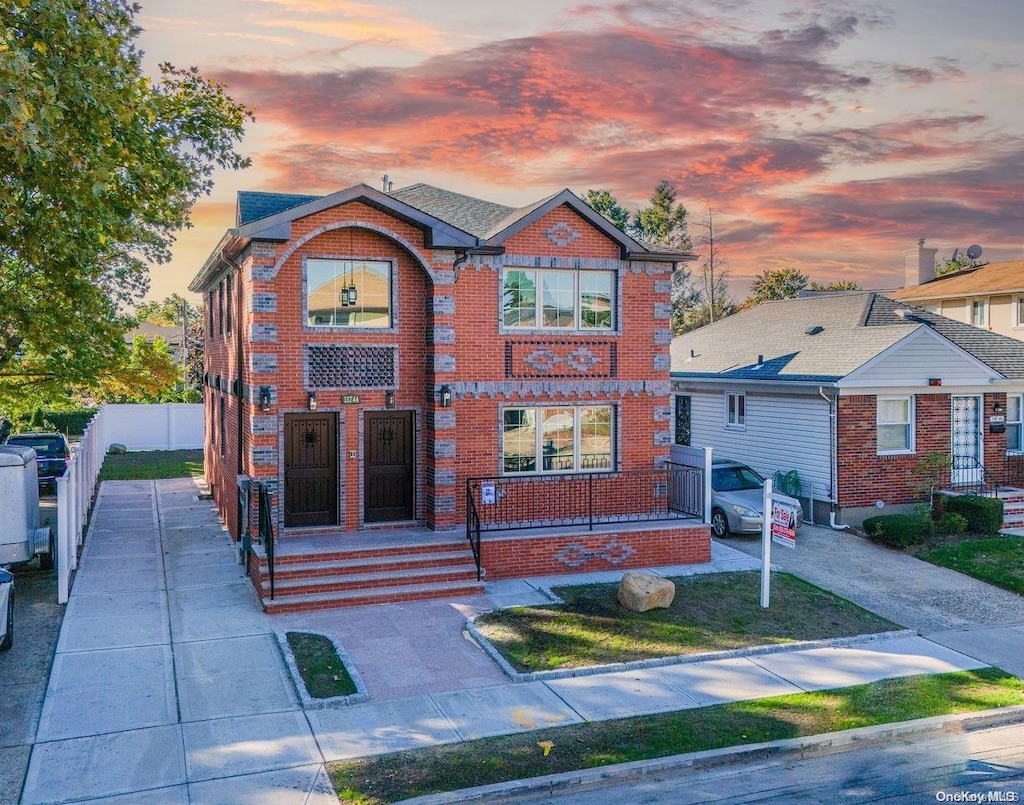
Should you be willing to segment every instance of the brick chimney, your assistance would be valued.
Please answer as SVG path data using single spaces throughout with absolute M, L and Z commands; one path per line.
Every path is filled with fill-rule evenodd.
M 920 238 L 916 249 L 905 253 L 905 267 L 904 288 L 923 284 L 935 278 L 935 256 L 938 250 L 937 248 L 924 248 L 925 238 Z

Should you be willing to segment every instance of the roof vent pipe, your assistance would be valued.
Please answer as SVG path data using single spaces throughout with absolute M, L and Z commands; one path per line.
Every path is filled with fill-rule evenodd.
M 757 363 L 758 367 L 759 366 L 763 365 L 764 361 L 764 357 L 763 354 L 758 354 Z

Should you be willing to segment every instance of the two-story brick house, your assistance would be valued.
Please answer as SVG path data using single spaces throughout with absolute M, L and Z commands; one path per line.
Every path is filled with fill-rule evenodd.
M 298 608 L 445 594 L 477 584 L 477 572 L 466 573 L 467 532 L 484 538 L 476 554 L 488 578 L 708 560 L 709 530 L 698 521 L 681 519 L 668 503 L 670 293 L 673 266 L 693 255 L 650 249 L 623 234 L 568 190 L 519 210 L 420 184 L 385 194 L 362 184 L 324 197 L 239 193 L 236 226 L 227 231 L 189 287 L 206 300 L 206 475 L 233 538 L 256 534 L 259 490 L 265 499 L 264 526 L 276 535 L 277 595 L 268 608 Z M 249 563 L 266 600 L 268 562 L 260 547 Z M 353 581 L 351 565 L 360 568 L 373 597 Z M 385 567 L 369 560 L 387 553 Z

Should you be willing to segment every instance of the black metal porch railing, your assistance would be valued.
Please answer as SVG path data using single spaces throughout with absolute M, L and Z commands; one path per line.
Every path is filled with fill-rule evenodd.
M 270 599 L 274 600 L 274 544 L 273 521 L 271 498 L 271 494 L 265 483 L 259 483 L 259 535 L 267 557 L 270 588 Z
M 668 463 L 661 469 L 573 474 L 510 476 L 466 479 L 467 536 L 472 548 L 479 579 L 481 574 L 481 532 L 567 526 L 586 526 L 591 531 L 595 524 L 660 521 L 687 517 L 704 518 L 704 474 L 702 468 Z

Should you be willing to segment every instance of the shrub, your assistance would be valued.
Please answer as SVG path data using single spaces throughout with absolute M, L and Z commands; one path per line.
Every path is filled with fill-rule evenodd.
M 936 522 L 936 527 L 939 533 L 946 535 L 956 535 L 963 534 L 968 528 L 968 521 L 966 517 L 956 512 L 945 512 Z
M 893 548 L 904 548 L 908 546 L 925 542 L 931 534 L 932 524 L 927 518 L 918 515 L 896 514 L 889 514 L 869 518 L 864 521 L 863 528 L 866 535 L 871 540 Z
M 967 530 L 976 534 L 996 535 L 1003 526 L 1003 504 L 1001 500 L 977 495 L 948 495 L 943 497 L 943 510 L 945 514 L 956 513 L 964 517 L 967 522 Z

